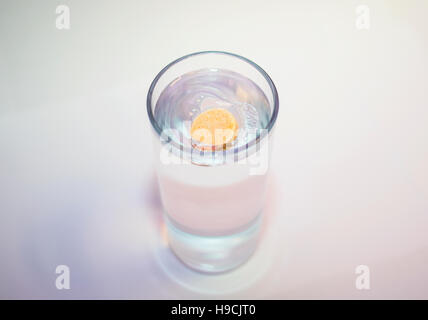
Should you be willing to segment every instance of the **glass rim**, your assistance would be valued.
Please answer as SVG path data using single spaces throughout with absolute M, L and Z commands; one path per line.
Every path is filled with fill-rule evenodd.
M 188 54 L 181 57 L 169 63 L 156 75 L 149 88 L 146 102 L 148 115 L 152 126 L 160 138 L 163 132 L 156 120 L 153 113 L 152 102 L 152 96 L 155 88 L 159 80 L 171 67 L 184 60 L 192 57 L 207 54 L 220 54 L 225 55 L 239 59 L 247 63 L 256 69 L 264 78 L 267 82 L 271 90 L 273 97 L 273 110 L 269 121 L 265 128 L 262 128 L 262 133 L 244 145 L 238 148 L 232 148 L 228 151 L 236 153 L 239 153 L 248 149 L 269 134 L 273 128 L 277 118 L 279 110 L 279 99 L 276 87 L 274 83 L 266 71 L 254 62 L 240 55 L 224 51 L 201 51 Z M 176 148 L 183 151 L 183 146 L 178 145 L 168 134 L 168 143 L 170 143 Z M 216 153 L 218 151 L 212 151 L 212 153 Z M 188 152 L 192 153 L 192 149 Z

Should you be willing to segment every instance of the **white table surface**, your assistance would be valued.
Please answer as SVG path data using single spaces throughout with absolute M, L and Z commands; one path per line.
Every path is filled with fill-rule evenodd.
M 428 26 L 426 1 L 182 1 L 61 1 L 70 7 L 71 30 L 56 30 L 55 23 L 57 1 L 7 1 L 0 2 L 0 298 L 127 298 L 158 299 L 227 298 L 284 299 L 307 298 L 428 298 Z M 280 112 L 276 127 L 264 236 L 256 255 L 241 268 L 226 274 L 214 276 L 198 274 L 183 267 L 170 252 L 162 237 L 161 209 L 154 172 L 151 134 L 146 112 L 145 98 L 151 80 L 164 65 L 182 55 L 203 50 L 222 50 L 238 53 L 260 64 L 272 76 L 280 95 Z M 355 25 L 356 7 L 364 3 L 370 7 L 370 30 L 358 30 Z M 64 264 L 70 268 L 70 290 L 56 290 L 55 267 Z M 355 269 L 359 264 L 370 267 L 370 290 L 357 290 Z

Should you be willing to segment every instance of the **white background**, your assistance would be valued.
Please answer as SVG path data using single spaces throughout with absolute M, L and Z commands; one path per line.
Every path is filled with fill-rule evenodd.
M 301 298 L 428 298 L 428 96 L 428 3 L 424 1 L 268 1 L 0 1 L 0 298 L 272 298 L 276 299 Z M 145 98 L 150 82 L 163 66 L 182 55 L 201 50 L 223 50 L 240 54 L 258 63 L 269 73 L 277 86 L 280 97 L 280 110 L 276 128 L 264 236 L 256 255 L 239 270 L 219 276 L 203 275 L 187 270 L 174 257 L 166 246 L 160 214 L 161 210 L 153 168 L 151 132 L 146 112 Z M 71 30 L 57 30 L 55 9 L 58 4 L 67 4 L 71 12 Z M 71 273 L 71 290 L 57 290 L 55 268 L 62 264 L 69 266 Z M 370 267 L 371 290 L 357 290 L 355 269 L 359 264 Z M 357 30 L 356 25 L 356 6 L 370 6 L 370 30 Z

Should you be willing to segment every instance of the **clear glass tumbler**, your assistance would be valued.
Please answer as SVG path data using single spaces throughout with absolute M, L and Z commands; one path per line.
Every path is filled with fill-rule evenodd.
M 267 73 L 255 63 L 239 55 L 216 51 L 206 51 L 187 55 L 172 62 L 160 71 L 151 84 L 147 98 L 148 115 L 154 131 L 155 162 L 169 245 L 178 258 L 191 268 L 205 272 L 223 272 L 239 266 L 251 256 L 257 246 L 266 192 L 266 184 L 272 135 L 279 108 L 278 94 L 274 84 Z M 190 134 L 190 127 L 194 118 L 206 110 L 214 107 L 229 108 L 236 117 L 239 129 L 236 139 L 229 145 L 218 148 L 199 148 Z M 186 96 L 193 88 L 201 88 L 189 100 L 174 98 Z M 226 88 L 223 93 L 218 87 L 210 88 L 211 83 Z M 190 88 L 190 81 L 197 86 Z M 204 94 L 210 90 L 216 94 Z M 230 99 L 220 98 L 228 94 Z M 168 89 L 175 94 L 165 93 Z

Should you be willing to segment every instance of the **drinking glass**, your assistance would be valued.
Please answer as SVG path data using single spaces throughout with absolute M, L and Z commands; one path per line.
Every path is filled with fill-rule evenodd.
M 268 74 L 258 65 L 246 58 L 235 54 L 217 51 L 205 51 L 186 55 L 170 63 L 160 71 L 151 84 L 147 97 L 147 109 L 153 132 L 155 152 L 155 164 L 163 209 L 163 218 L 166 226 L 169 246 L 178 258 L 188 266 L 199 271 L 211 273 L 222 272 L 233 269 L 248 260 L 256 248 L 259 239 L 263 208 L 267 190 L 266 184 L 273 131 L 279 108 L 278 94 L 274 84 Z M 183 131 L 175 132 L 157 118 L 157 104 L 164 89 L 180 80 L 184 75 L 199 70 L 227 70 L 245 77 L 253 82 L 262 92 L 264 104 L 260 107 L 266 117 L 263 126 L 245 133 L 244 142 L 227 148 L 205 150 L 196 148 L 190 143 L 186 143 L 186 138 L 190 135 L 184 123 L 189 122 L 202 110 L 189 109 L 177 104 L 175 113 L 183 125 Z M 252 102 L 249 94 L 237 92 L 243 103 Z

